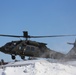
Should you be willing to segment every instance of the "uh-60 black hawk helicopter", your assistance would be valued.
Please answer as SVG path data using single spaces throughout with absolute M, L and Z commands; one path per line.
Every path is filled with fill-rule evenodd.
M 8 35 L 0 34 L 0 36 L 9 37 L 21 38 L 25 38 L 25 40 L 12 41 L 5 44 L 4 46 L 0 47 L 0 51 L 6 54 L 10 54 L 12 59 L 14 60 L 16 57 L 16 55 L 20 55 L 18 56 L 22 57 L 20 58 L 24 60 L 25 58 L 25 56 L 33 57 L 37 57 L 50 58 L 58 59 L 64 56 L 65 55 L 59 52 L 54 51 L 50 49 L 46 46 L 48 44 L 40 42 L 39 42 L 28 40 L 28 38 L 42 38 L 53 37 L 57 37 L 72 36 L 76 36 L 76 35 L 59 35 L 45 36 L 32 36 L 28 35 L 28 32 L 27 31 L 23 31 L 23 36 L 12 35 Z

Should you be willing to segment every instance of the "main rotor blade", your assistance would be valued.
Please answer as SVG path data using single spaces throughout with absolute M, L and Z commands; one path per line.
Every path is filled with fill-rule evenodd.
M 26 36 L 22 36 L 12 35 L 8 35 L 0 34 L 0 36 L 6 37 L 10 37 L 23 38 L 46 38 L 50 37 L 48 38 L 53 37 L 63 37 L 72 36 L 76 36 L 76 35 L 57 35 L 45 36 L 28 36 L 30 35 Z
M 24 36 L 20 36 L 12 35 L 8 35 L 0 34 L 0 36 L 9 37 L 14 37 L 19 38 Z
M 52 35 L 50 36 L 30 36 L 30 38 L 42 38 L 53 37 L 63 37 L 72 36 L 76 36 L 76 35 Z

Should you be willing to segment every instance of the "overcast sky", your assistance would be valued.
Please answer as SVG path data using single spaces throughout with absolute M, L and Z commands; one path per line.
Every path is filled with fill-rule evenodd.
M 0 0 L 0 34 L 10 34 L 19 35 L 23 35 L 22 31 L 26 31 L 26 29 L 29 33 L 29 35 L 54 35 L 71 34 L 76 34 L 76 0 Z M 48 44 L 47 46 L 52 49 L 63 53 L 66 53 L 73 47 L 69 45 L 68 46 L 67 42 L 74 42 L 74 41 L 76 37 L 74 36 L 75 37 L 70 37 L 54 38 L 37 39 L 30 39 L 36 41 L 44 42 Z M 0 37 L 0 46 L 1 46 L 10 41 L 15 40 L 20 40 L 16 38 L 12 38 Z M 0 59 L 11 60 L 11 56 L 1 53 L 0 54 Z

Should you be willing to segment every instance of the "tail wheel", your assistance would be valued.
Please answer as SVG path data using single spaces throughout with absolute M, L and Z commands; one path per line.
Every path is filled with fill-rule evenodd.
M 16 57 L 15 56 L 15 55 L 12 55 L 11 57 L 14 61 Z

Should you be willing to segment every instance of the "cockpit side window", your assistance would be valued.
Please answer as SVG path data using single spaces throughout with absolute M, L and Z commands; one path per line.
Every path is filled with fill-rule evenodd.
M 19 46 L 19 50 L 23 49 L 21 48 L 23 47 Z

